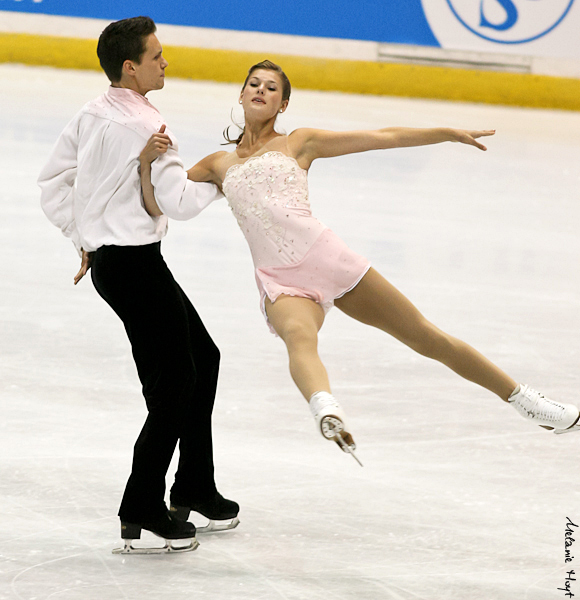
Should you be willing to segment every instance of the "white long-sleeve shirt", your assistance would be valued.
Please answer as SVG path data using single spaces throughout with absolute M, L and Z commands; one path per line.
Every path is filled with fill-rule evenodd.
M 214 184 L 190 182 L 177 152 L 177 142 L 175 136 L 167 130 L 173 144 L 166 153 L 153 162 L 151 177 L 158 205 L 165 216 L 153 217 L 146 212 L 142 198 L 138 157 L 150 136 L 164 124 L 162 116 L 143 96 L 129 89 L 110 87 L 105 94 L 85 105 L 63 130 L 39 176 L 38 183 L 41 189 L 41 206 L 50 221 L 61 229 L 64 235 L 71 238 L 77 250 L 93 251 L 104 245 L 136 246 L 157 242 L 166 234 L 168 217 L 180 220 L 193 218 L 213 201 L 224 197 Z

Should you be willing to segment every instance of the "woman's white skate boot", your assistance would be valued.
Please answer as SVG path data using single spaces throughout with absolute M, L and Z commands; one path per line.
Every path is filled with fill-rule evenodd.
M 356 446 L 348 429 L 345 423 L 346 419 L 345 413 L 333 396 L 329 392 L 321 391 L 312 395 L 309 402 L 311 412 L 314 417 L 317 427 L 325 439 L 335 441 L 344 452 L 350 453 L 357 462 L 362 466 L 362 464 L 354 452 Z
M 574 405 L 558 403 L 547 398 L 540 393 L 527 386 L 522 384 L 515 390 L 507 401 L 525 418 L 532 421 L 538 425 L 548 429 L 553 429 L 554 433 L 561 434 L 580 430 L 580 424 L 578 423 L 580 412 L 578 408 Z

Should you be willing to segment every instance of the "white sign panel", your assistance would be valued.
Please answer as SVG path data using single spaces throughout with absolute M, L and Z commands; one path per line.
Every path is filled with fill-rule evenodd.
M 441 47 L 448 49 L 481 51 L 555 58 L 580 59 L 580 0 L 421 0 L 424 11 L 430 26 Z

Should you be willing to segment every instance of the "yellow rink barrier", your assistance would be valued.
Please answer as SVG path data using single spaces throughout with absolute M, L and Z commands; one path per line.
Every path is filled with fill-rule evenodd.
M 280 64 L 296 88 L 352 93 L 425 98 L 580 111 L 580 79 L 453 68 L 379 62 L 313 58 L 278 54 L 182 47 L 166 45 L 163 52 L 170 64 L 167 72 L 169 76 L 199 80 L 242 83 L 249 66 L 266 58 Z M 96 40 L 22 34 L 0 33 L 0 62 L 5 62 L 79 69 L 100 69 L 96 53 Z

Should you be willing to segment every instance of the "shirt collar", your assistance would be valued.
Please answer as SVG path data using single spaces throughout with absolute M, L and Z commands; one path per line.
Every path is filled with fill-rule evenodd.
M 140 102 L 152 107 L 153 105 L 149 102 L 147 98 L 135 91 L 129 88 L 115 87 L 111 85 L 108 89 L 107 94 L 112 98 L 120 100 L 129 100 L 135 102 Z

